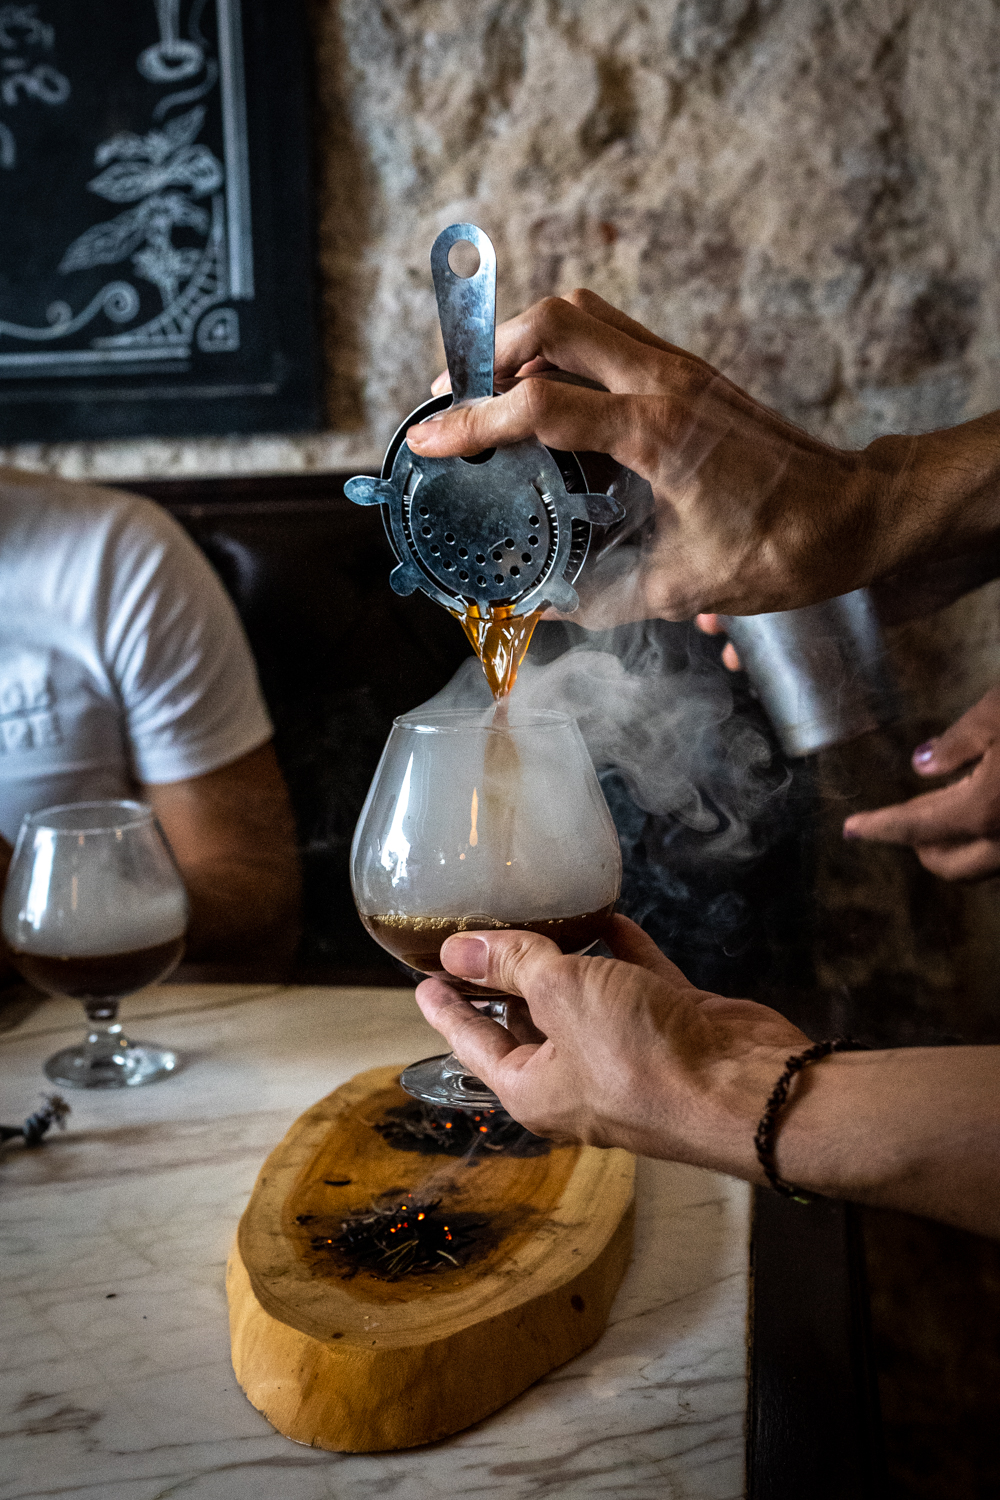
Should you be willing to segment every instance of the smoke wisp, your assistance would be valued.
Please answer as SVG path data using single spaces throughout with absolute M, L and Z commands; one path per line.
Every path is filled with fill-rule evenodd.
M 744 861 L 760 853 L 768 845 L 770 816 L 791 782 L 787 769 L 777 760 L 761 718 L 736 710 L 734 685 L 713 659 L 714 646 L 693 642 L 688 629 L 656 622 L 642 622 L 587 636 L 548 660 L 533 646 L 511 696 L 511 716 L 552 709 L 576 718 L 599 775 L 615 772 L 637 810 L 685 829 L 703 861 Z M 478 661 L 469 659 L 427 706 L 435 709 L 489 707 L 491 697 Z M 558 644 L 558 632 L 581 638 L 583 631 L 553 625 L 547 644 Z
M 810 963 L 808 945 L 809 819 L 812 779 L 808 762 L 789 768 L 743 674 L 728 674 L 719 661 L 720 645 L 689 625 L 650 621 L 593 633 L 569 624 L 541 623 L 514 691 L 511 714 L 556 709 L 576 717 L 595 765 L 618 832 L 624 864 L 619 909 L 638 922 L 693 983 L 710 991 L 766 997 L 806 981 Z M 491 699 L 478 661 L 465 661 L 445 689 L 431 700 L 435 708 L 490 708 Z

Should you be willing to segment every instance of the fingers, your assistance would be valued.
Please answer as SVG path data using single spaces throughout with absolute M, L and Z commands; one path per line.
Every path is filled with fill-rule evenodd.
M 1000 737 L 1000 690 L 994 688 L 940 736 L 917 748 L 912 759 L 914 767 L 921 775 L 936 775 L 949 774 L 980 758 Z
M 527 379 L 505 394 L 478 404 L 454 408 L 408 429 L 407 442 L 414 452 L 430 457 L 468 456 L 487 448 L 505 446 L 536 436 L 545 446 L 563 450 L 592 449 L 618 456 L 631 448 L 630 439 L 636 423 L 632 399 L 539 379 Z
M 954 784 L 889 808 L 852 816 L 844 825 L 844 836 L 913 846 L 923 866 L 944 880 L 965 881 L 984 879 L 1000 870 L 1000 750 L 987 748 L 973 771 Z M 952 742 L 962 747 L 953 752 L 962 756 L 975 741 L 970 737 Z M 914 758 L 927 750 L 921 746 Z
M 610 984 L 625 983 L 631 989 L 639 979 L 634 970 L 641 969 L 669 983 L 671 1003 L 681 992 L 687 1000 L 701 994 L 638 925 L 622 915 L 613 916 L 604 936 L 619 964 L 601 959 L 563 955 L 554 942 L 535 933 L 510 931 L 466 933 L 451 937 L 441 948 L 441 962 L 450 973 L 523 998 L 530 1007 L 530 1013 L 517 1006 L 515 1034 L 522 1025 L 542 1028 L 533 1034 L 521 1030 L 520 1035 L 525 1042 L 541 1041 L 558 1029 L 566 1017 L 568 1005 L 576 1007 L 576 1021 L 586 1010 L 591 999 L 600 1006 L 598 995 Z
M 498 379 L 529 375 L 545 368 L 562 368 L 583 374 L 572 364 L 563 364 L 558 356 L 567 357 L 564 345 L 568 337 L 572 339 L 575 323 L 562 321 L 565 309 L 553 305 L 560 303 L 607 329 L 613 329 L 634 343 L 663 352 L 680 356 L 707 371 L 711 369 L 706 362 L 659 337 L 596 294 L 586 289 L 577 289 L 561 297 L 547 299 L 498 327 L 496 335 L 495 369 Z M 450 376 L 445 370 L 431 384 L 432 395 L 446 394 L 451 388 Z M 593 339 L 594 329 L 587 328 L 587 344 L 574 343 L 575 357 L 583 357 Z M 540 345 L 538 352 L 526 356 L 525 351 L 534 341 Z
M 531 361 L 542 359 L 555 368 L 593 379 L 611 391 L 635 393 L 654 392 L 661 388 L 665 354 L 671 364 L 695 366 L 699 363 L 660 341 L 600 299 L 582 292 L 572 295 L 587 302 L 587 310 L 569 298 L 546 298 L 497 328 L 495 347 L 495 371 L 498 378 L 510 377 L 522 372 Z M 628 323 L 640 336 L 635 338 L 623 328 Z
M 992 837 L 1000 832 L 1000 754 L 990 751 L 970 774 L 954 784 L 887 808 L 853 815 L 844 825 L 844 836 L 917 846 L 951 844 Z
M 942 879 L 950 881 L 976 881 L 994 875 L 1000 871 L 1000 840 L 990 839 L 980 839 L 957 846 L 949 845 L 919 847 L 916 851 L 921 864 L 932 873 Z
M 709 635 L 725 634 L 725 626 L 720 623 L 720 616 L 715 613 L 701 613 L 695 616 L 695 623 L 702 632 Z M 727 642 L 721 654 L 721 659 L 727 670 L 734 672 L 741 670 L 741 662 L 735 647 L 731 642 Z
M 964 840 L 980 835 L 978 801 L 969 777 L 953 786 L 919 796 L 906 802 L 873 811 L 855 814 L 846 820 L 843 831 L 845 838 L 859 838 L 894 844 L 925 845 Z
M 568 986 L 565 982 L 574 967 L 603 961 L 563 955 L 554 942 L 535 933 L 511 931 L 486 931 L 453 935 L 441 948 L 441 961 L 449 973 L 525 998 L 531 1007 L 531 1018 L 540 1019 L 539 1012 L 559 989 L 580 991 L 582 980 Z M 617 959 L 667 980 L 673 989 L 699 993 L 678 967 L 666 957 L 641 927 L 621 914 L 613 915 L 605 932 L 605 940 Z
M 506 1013 L 501 1022 L 519 1043 L 527 1045 L 539 1045 L 546 1040 L 546 1035 L 534 1025 L 526 1002 L 518 997 L 511 996 L 505 1001 Z
M 994 688 L 938 738 L 916 748 L 912 758 L 914 768 L 923 775 L 945 775 L 977 761 L 970 773 L 954 784 L 894 806 L 852 816 L 844 823 L 844 837 L 912 845 L 924 867 L 944 880 L 963 881 L 983 879 L 1000 871 L 1000 753 L 1000 689 Z
M 684 350 L 659 337 L 593 292 L 583 287 L 563 295 L 561 299 L 604 325 L 615 328 L 636 342 L 670 353 L 685 355 L 710 368 L 695 356 L 687 356 Z
M 430 1025 L 440 1032 L 465 1067 L 488 1083 L 494 1070 L 505 1058 L 518 1049 L 519 1043 L 507 1029 L 478 1010 L 443 981 L 429 978 L 416 988 L 416 998 L 422 1012 Z

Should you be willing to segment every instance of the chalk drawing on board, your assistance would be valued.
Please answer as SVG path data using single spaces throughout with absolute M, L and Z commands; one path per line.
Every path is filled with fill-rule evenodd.
M 66 339 L 103 314 L 120 324 L 133 320 L 142 305 L 135 284 L 120 277 L 104 286 L 77 314 L 63 299 L 49 305 L 46 325 L 37 327 L 0 320 L 0 335 L 35 346 L 34 351 L 0 352 L 0 374 L 77 374 L 84 363 L 93 374 L 128 357 L 185 362 L 194 345 L 208 354 L 232 353 L 240 346 L 237 314 L 200 329 L 205 313 L 225 301 L 254 299 L 253 254 L 240 0 L 214 0 L 218 26 L 218 60 L 208 55 L 209 44 L 197 25 L 204 3 L 192 5 L 188 41 L 179 34 L 181 0 L 152 0 L 160 39 L 141 52 L 135 65 L 143 77 L 164 87 L 203 76 L 198 86 L 165 95 L 153 110 L 153 127 L 145 134 L 121 130 L 97 146 L 94 159 L 99 171 L 86 185 L 96 195 L 122 208 L 114 217 L 92 225 L 66 248 L 58 268 L 62 274 L 131 262 L 131 278 L 153 284 L 159 292 L 163 309 L 136 328 L 92 338 L 88 349 L 36 351 L 39 343 L 50 345 Z M 0 95 L 10 82 L 52 107 L 68 98 L 70 83 L 46 63 L 47 72 L 17 68 L 0 81 Z M 0 48 L 30 33 L 41 46 L 52 47 L 54 31 L 37 18 L 38 6 L 0 6 Z M 167 119 L 167 111 L 209 95 L 218 83 L 222 123 L 223 162 L 199 138 L 207 113 L 202 104 Z M 16 138 L 6 126 L 0 138 L 0 168 L 16 163 Z M 201 245 L 177 244 L 173 236 L 179 227 L 202 239 Z

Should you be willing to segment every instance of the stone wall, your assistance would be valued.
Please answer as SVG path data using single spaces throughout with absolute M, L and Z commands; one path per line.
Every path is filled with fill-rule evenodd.
M 831 4 L 810 0 L 683 0 L 669 4 L 504 0 L 471 6 L 463 0 L 381 4 L 350 0 L 326 11 L 327 77 L 334 101 L 347 101 L 339 166 L 364 187 L 359 224 L 348 222 L 328 269 L 350 295 L 332 297 L 331 314 L 355 308 L 358 367 L 341 375 L 357 381 L 357 407 L 378 442 L 422 389 L 437 349 L 425 253 L 437 229 L 456 218 L 473 218 L 493 235 L 498 246 L 502 314 L 544 295 L 584 283 L 719 366 L 762 398 L 822 436 L 860 446 L 882 430 L 926 429 L 996 405 L 1000 374 L 996 140 L 1000 15 L 990 0 L 869 0 Z

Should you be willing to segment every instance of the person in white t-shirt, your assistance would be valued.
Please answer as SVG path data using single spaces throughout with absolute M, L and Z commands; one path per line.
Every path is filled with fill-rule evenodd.
M 297 938 L 300 885 L 291 808 L 271 742 L 272 728 L 248 644 L 231 601 L 201 551 L 161 508 L 138 496 L 0 468 L 0 885 L 24 813 L 65 802 L 136 797 L 151 805 L 171 844 L 187 886 L 191 907 L 187 954 L 194 961 L 274 965 L 290 957 Z

